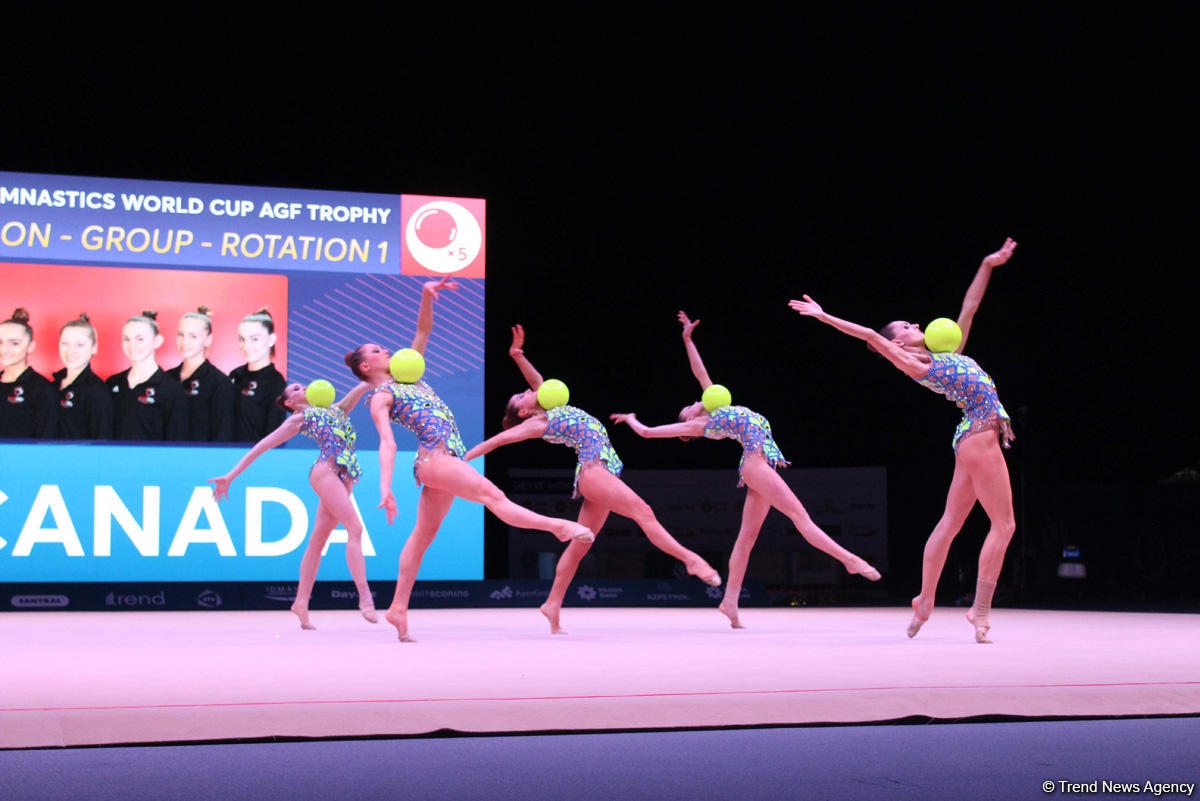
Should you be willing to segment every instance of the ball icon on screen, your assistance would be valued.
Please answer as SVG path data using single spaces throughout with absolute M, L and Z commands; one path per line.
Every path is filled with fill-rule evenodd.
M 435 249 L 447 247 L 457 237 L 457 225 L 453 215 L 445 209 L 436 207 L 429 207 L 415 215 L 415 234 L 422 244 L 429 248 Z
M 398 383 L 412 384 L 420 380 L 425 370 L 425 361 L 423 355 L 418 351 L 412 348 L 404 348 L 396 351 L 392 356 L 389 365 L 391 375 Z
M 413 212 L 405 224 L 403 240 L 405 248 L 415 261 L 424 268 L 436 273 L 446 274 L 458 272 L 470 266 L 483 250 L 483 230 L 479 220 L 463 205 L 448 199 L 427 201 Z

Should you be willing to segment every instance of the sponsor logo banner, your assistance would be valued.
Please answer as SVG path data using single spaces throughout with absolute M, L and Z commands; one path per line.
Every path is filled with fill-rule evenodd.
M 287 610 L 295 599 L 296 582 L 145 582 L 61 583 L 53 582 L 45 584 L 0 584 L 0 610 L 43 611 L 229 611 Z M 722 599 L 723 588 L 710 588 L 695 580 L 606 580 L 584 579 L 571 583 L 563 607 L 715 607 Z M 411 609 L 455 608 L 472 609 L 505 608 L 536 608 L 544 602 L 552 585 L 550 581 L 479 580 L 475 581 L 417 581 L 411 596 Z M 352 582 L 316 582 L 309 608 L 315 609 L 358 609 L 359 596 Z M 739 602 L 742 607 L 767 606 L 771 602 L 762 583 L 750 581 L 743 588 Z M 376 608 L 384 608 L 392 596 L 395 581 L 371 583 Z

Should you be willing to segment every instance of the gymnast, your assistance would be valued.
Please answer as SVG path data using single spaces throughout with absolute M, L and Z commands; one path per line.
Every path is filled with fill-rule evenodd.
M 299 619 L 302 630 L 316 629 L 309 619 L 309 604 L 323 550 L 333 529 L 340 523 L 347 532 L 346 561 L 358 594 L 360 614 L 370 623 L 376 623 L 378 618 L 367 580 L 362 543 L 363 525 L 351 501 L 352 489 L 362 474 L 355 450 L 356 432 L 348 415 L 370 387 L 364 382 L 351 389 L 341 401 L 330 405 L 333 393 L 330 386 L 326 399 L 318 397 L 319 391 L 316 386 L 305 387 L 297 383 L 288 384 L 276 400 L 277 405 L 288 414 L 283 423 L 257 442 L 226 475 L 208 480 L 214 484 L 213 494 L 217 501 L 227 497 L 230 483 L 259 456 L 289 440 L 297 434 L 302 434 L 316 441 L 320 449 L 317 459 L 310 470 L 309 481 L 319 500 L 311 534 L 301 561 L 299 583 L 291 610 Z M 322 405 L 314 405 L 308 398 L 310 391 Z
M 913 638 L 933 612 L 937 587 L 950 546 L 977 501 L 989 517 L 990 527 L 980 551 L 974 603 L 966 615 L 977 643 L 989 643 L 990 609 L 1006 550 L 1016 528 L 1010 479 L 1002 448 L 1008 448 L 1013 438 L 1010 419 L 999 400 L 993 380 L 972 358 L 962 355 L 972 323 L 995 268 L 1008 262 L 1018 243 L 1008 237 L 1000 249 L 984 258 L 967 290 L 956 322 L 959 340 L 931 350 L 927 336 L 916 323 L 896 320 L 877 332 L 826 313 L 808 294 L 788 305 L 802 315 L 812 317 L 848 335 L 861 340 L 918 383 L 954 401 L 965 412 L 952 440 L 956 461 L 942 516 L 931 533 L 924 548 L 921 593 L 912 599 L 913 615 L 906 632 Z
M 722 583 L 719 574 L 700 556 L 681 545 L 658 521 L 649 505 L 620 478 L 623 463 L 613 448 L 604 425 L 598 419 L 577 407 L 561 403 L 545 408 L 538 394 L 544 379 L 524 354 L 525 332 L 520 324 L 512 327 L 512 343 L 508 351 L 531 389 L 511 396 L 502 423 L 503 431 L 470 449 L 464 457 L 469 461 L 504 445 L 537 438 L 574 448 L 577 458 L 572 498 L 583 498 L 577 522 L 598 534 L 611 511 L 634 520 L 654 546 L 683 562 L 688 573 L 715 587 Z M 574 541 L 567 546 L 557 564 L 553 583 L 546 601 L 540 608 L 554 634 L 565 633 L 560 626 L 560 613 L 565 595 L 581 560 L 591 547 L 591 543 Z
M 122 349 L 131 367 L 106 378 L 106 386 L 111 394 L 113 413 L 113 440 L 180 441 L 187 439 L 187 423 L 182 384 L 157 364 L 157 353 L 164 340 L 156 321 L 157 311 L 145 310 L 139 315 L 132 316 L 122 326 Z
M 68 321 L 60 329 L 59 354 L 63 367 L 52 374 L 53 382 L 58 391 L 58 436 L 63 439 L 106 440 L 112 438 L 113 423 L 112 394 L 105 382 L 92 369 L 91 362 L 98 350 L 97 332 L 86 313 L 81 313 L 78 317 Z
M 345 362 L 355 375 L 372 386 L 367 396 L 371 416 L 379 435 L 381 509 L 385 509 L 390 524 L 398 513 L 392 483 L 397 446 L 392 431 L 392 423 L 416 434 L 418 445 L 413 471 L 420 490 L 414 527 L 401 552 L 394 598 L 385 616 L 403 642 L 413 642 L 408 629 L 409 602 L 421 561 L 456 497 L 479 503 L 511 526 L 550 532 L 561 541 L 593 542 L 595 533 L 576 522 L 540 515 L 511 501 L 501 490 L 462 459 L 466 451 L 453 412 L 428 383 L 418 377 L 412 382 L 395 381 L 392 374 L 392 354 L 379 344 L 368 343 L 345 355 Z M 411 348 L 422 360 L 434 322 L 433 305 L 442 290 L 455 291 L 459 285 L 448 277 L 424 283 L 414 339 Z
M 183 402 L 188 423 L 187 440 L 195 442 L 228 442 L 233 440 L 234 418 L 234 389 L 230 377 L 210 362 L 207 355 L 213 341 L 212 320 L 208 306 L 199 306 L 197 310 L 183 314 L 179 320 L 176 337 L 177 348 L 181 357 L 180 364 L 166 371 L 183 386 Z
M 725 592 L 718 609 L 728 617 L 733 628 L 743 628 L 739 615 L 738 603 L 751 551 L 772 506 L 788 517 L 807 542 L 842 563 L 846 571 L 877 582 L 881 577 L 879 571 L 835 541 L 814 522 L 803 505 L 776 470 L 788 465 L 773 437 L 769 420 L 744 406 L 716 405 L 710 412 L 703 400 L 682 408 L 677 423 L 649 427 L 639 421 L 633 413 L 614 414 L 611 419 L 628 425 L 640 436 L 650 438 L 680 438 L 735 439 L 742 447 L 738 485 L 747 489 L 740 528 L 731 553 Z M 682 335 L 690 367 L 703 392 L 718 386 L 711 380 L 693 340 L 693 331 L 699 324 L 680 311 L 677 318 L 682 325 Z
M 55 439 L 58 433 L 57 415 L 58 407 L 56 394 L 52 382 L 29 366 L 29 357 L 36 345 L 28 311 L 18 307 L 9 319 L 0 324 L 0 439 L 30 439 L 34 438 Z
M 236 328 L 237 345 L 247 362 L 233 368 L 228 375 L 233 388 L 233 442 L 256 442 L 282 423 L 287 414 L 272 401 L 280 395 L 287 383 L 286 378 L 274 364 L 277 339 L 274 318 L 265 306 L 255 312 L 244 316 Z

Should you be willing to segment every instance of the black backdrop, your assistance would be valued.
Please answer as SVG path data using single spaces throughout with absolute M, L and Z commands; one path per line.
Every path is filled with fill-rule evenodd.
M 698 393 L 684 360 L 674 315 L 681 308 L 703 321 L 696 335 L 713 377 L 770 418 L 786 455 L 807 467 L 881 465 L 888 467 L 894 596 L 915 593 L 922 540 L 938 515 L 952 464 L 949 442 L 957 411 L 831 330 L 788 311 L 786 300 L 809 292 L 833 312 L 871 325 L 954 315 L 979 259 L 1011 235 L 1021 242 L 1015 258 L 997 273 L 972 333 L 969 351 L 992 373 L 1017 424 L 1018 442 L 1010 456 L 1021 524 L 1005 574 L 1031 597 L 1063 595 L 1052 574 L 1062 544 L 1076 544 L 1091 563 L 1087 600 L 1150 603 L 1197 593 L 1182 568 L 1196 557 L 1198 434 L 1190 229 L 1195 220 L 1183 24 L 1148 12 L 888 11 L 663 15 L 583 9 L 573 18 L 511 12 L 485 19 L 322 11 L 259 24 L 190 9 L 168 23 L 111 13 L 18 9 L 7 13 L 0 167 L 20 171 L 488 198 L 489 420 L 520 381 L 505 354 L 510 323 L 526 325 L 530 358 L 545 373 L 566 379 L 579 403 L 597 414 L 634 409 L 647 421 L 665 421 Z M 639 440 L 618 429 L 613 438 L 629 466 L 730 468 L 727 450 Z M 488 468 L 501 483 L 508 465 L 569 464 L 568 454 L 530 443 L 495 454 Z M 968 568 L 985 523 L 973 518 L 952 560 Z M 489 576 L 502 571 L 502 555 L 490 554 Z

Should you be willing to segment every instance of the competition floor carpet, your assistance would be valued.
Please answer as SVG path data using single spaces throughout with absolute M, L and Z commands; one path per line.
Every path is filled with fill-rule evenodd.
M 906 639 L 907 608 L 883 608 L 779 608 L 743 610 L 744 630 L 733 630 L 715 609 L 565 609 L 562 624 L 569 634 L 554 636 L 536 609 L 411 611 L 410 628 L 416 643 L 400 643 L 387 623 L 369 624 L 352 611 L 314 611 L 315 631 L 302 631 L 287 612 L 33 612 L 0 614 L 0 749 L 23 749 L 89 746 L 419 736 L 450 732 L 465 735 L 594 733 L 837 724 L 1200 715 L 1200 614 L 995 610 L 991 645 L 976 645 L 960 608 L 939 608 L 915 640 Z

